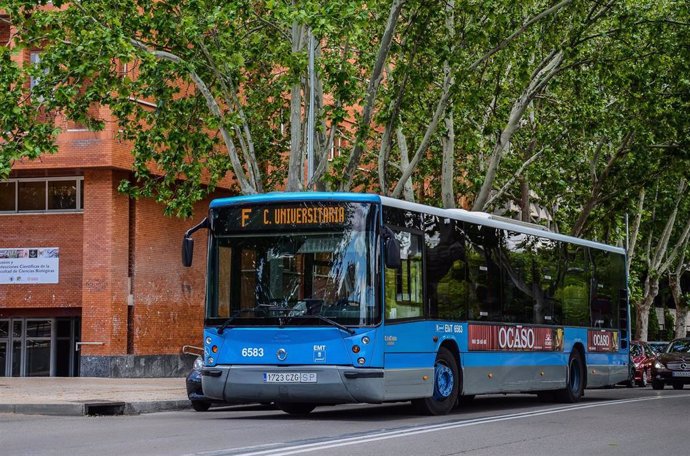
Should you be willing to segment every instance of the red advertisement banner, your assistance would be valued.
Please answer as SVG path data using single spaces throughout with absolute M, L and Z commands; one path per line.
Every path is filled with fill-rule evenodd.
M 483 325 L 469 324 L 468 329 L 469 334 L 468 347 L 469 351 L 563 351 L 563 328 L 552 328 L 517 325 Z
M 590 352 L 614 352 L 618 351 L 618 332 L 610 330 L 588 330 L 587 342 L 587 350 Z

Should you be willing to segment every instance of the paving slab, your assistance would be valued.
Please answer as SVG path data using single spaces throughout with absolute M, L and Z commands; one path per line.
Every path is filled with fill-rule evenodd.
M 190 403 L 187 397 L 184 378 L 117 378 L 83 377 L 26 377 L 16 378 L 0 377 L 0 413 L 36 414 L 69 416 L 135 414 L 190 408 Z

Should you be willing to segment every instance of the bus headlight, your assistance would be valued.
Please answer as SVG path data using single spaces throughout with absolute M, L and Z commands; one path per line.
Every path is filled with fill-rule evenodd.
M 361 357 L 357 359 L 357 361 L 359 365 L 364 365 L 366 362 L 365 358 Z
M 362 337 L 362 343 L 366 345 L 369 344 L 370 340 L 371 339 L 367 336 L 363 336 L 365 337 Z

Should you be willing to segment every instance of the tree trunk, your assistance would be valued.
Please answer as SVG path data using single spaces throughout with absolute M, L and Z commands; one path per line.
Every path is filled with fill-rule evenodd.
M 400 161 L 401 169 L 406 169 L 410 166 L 409 157 L 409 151 L 407 146 L 406 139 L 400 127 L 399 126 L 396 130 L 399 148 L 400 150 Z M 406 201 L 415 202 L 413 183 L 411 178 L 405 181 L 403 194 Z
M 659 279 L 650 277 L 648 276 L 645 280 L 644 295 L 642 302 L 637 307 L 637 326 L 635 339 L 647 342 L 648 334 L 649 312 L 659 291 Z
M 686 337 L 686 321 L 688 310 L 682 291 L 680 283 L 680 277 L 675 274 L 669 274 L 669 285 L 676 308 L 675 331 L 675 338 Z
M 302 156 L 302 114 L 301 81 L 297 80 L 292 84 L 290 106 L 290 154 L 288 166 L 288 174 L 286 187 L 286 191 L 297 191 L 301 190 L 302 175 L 304 170 Z M 295 21 L 292 27 L 292 53 L 299 53 L 303 48 L 303 41 L 304 27 L 300 25 Z
M 454 189 L 454 155 L 455 143 L 454 128 L 453 105 L 451 101 L 446 112 L 445 124 L 446 130 L 446 134 L 442 139 L 442 150 L 441 191 L 442 203 L 444 208 L 456 208 Z M 447 32 L 452 43 L 455 35 L 454 16 L 455 0 L 449 0 L 446 5 L 446 19 L 445 23 Z M 448 61 L 444 61 L 444 75 L 447 76 L 452 70 Z M 443 78 L 448 81 L 448 86 L 443 89 L 448 91 L 453 84 L 452 79 Z M 451 45 L 451 53 L 455 47 Z
M 682 299 L 682 304 L 676 306 L 675 334 L 675 338 L 685 338 L 687 335 L 687 327 L 688 305 L 685 299 Z
M 530 208 L 529 187 L 529 183 L 525 172 L 525 174 L 519 178 L 520 185 L 521 199 L 520 198 L 521 216 L 521 220 L 524 222 L 530 222 Z
M 443 151 L 441 177 L 441 185 L 442 203 L 444 208 L 455 208 L 454 179 L 454 150 L 455 146 L 454 135 L 454 123 L 452 107 L 449 107 L 445 121 L 447 133 L 442 139 L 442 149 Z

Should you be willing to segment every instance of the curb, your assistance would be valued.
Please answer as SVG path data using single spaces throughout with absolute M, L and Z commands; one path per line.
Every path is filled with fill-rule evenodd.
M 130 402 L 102 401 L 77 402 L 53 404 L 0 404 L 0 413 L 8 413 L 28 415 L 71 416 L 98 416 L 131 415 L 189 409 L 192 403 L 188 400 L 171 400 L 169 401 L 152 401 Z

